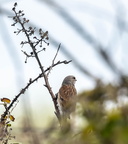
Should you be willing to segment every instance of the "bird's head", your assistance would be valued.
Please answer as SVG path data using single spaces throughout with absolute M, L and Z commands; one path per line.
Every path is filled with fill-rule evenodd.
M 62 85 L 68 85 L 66 84 L 73 85 L 74 85 L 77 80 L 76 80 L 75 76 L 71 75 L 70 75 L 66 77 L 65 77 L 62 83 Z

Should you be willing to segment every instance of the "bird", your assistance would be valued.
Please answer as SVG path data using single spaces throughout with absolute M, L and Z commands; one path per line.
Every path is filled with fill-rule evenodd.
M 57 94 L 57 100 L 58 106 L 60 113 L 60 114 L 63 119 L 67 119 L 69 118 L 70 120 L 70 114 L 75 111 L 76 105 L 77 91 L 75 87 L 75 84 L 77 80 L 76 80 L 75 76 L 71 75 L 67 76 L 66 76 L 63 81 L 58 93 Z

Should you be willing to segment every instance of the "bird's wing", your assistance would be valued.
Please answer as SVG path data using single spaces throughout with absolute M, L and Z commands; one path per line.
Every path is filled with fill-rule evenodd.
M 64 85 L 60 88 L 59 93 L 60 104 L 62 107 L 63 111 L 70 111 L 68 112 L 73 111 L 74 108 L 75 110 L 76 99 L 76 95 L 77 93 L 75 87 L 71 85 Z

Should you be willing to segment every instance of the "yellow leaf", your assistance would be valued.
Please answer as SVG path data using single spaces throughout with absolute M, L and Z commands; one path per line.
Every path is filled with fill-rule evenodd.
M 11 121 L 14 121 L 15 120 L 14 116 L 10 115 L 9 117 Z
M 6 98 L 2 98 L 1 101 L 3 102 L 10 103 L 12 101 L 10 99 Z
M 7 117 L 7 116 L 5 116 L 4 118 L 6 121 Z
M 7 124 L 8 127 L 11 127 L 11 124 Z

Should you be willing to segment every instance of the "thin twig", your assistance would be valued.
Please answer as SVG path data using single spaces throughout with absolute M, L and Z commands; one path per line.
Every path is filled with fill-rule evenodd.
M 58 47 L 57 51 L 54 58 L 52 62 L 52 65 L 54 65 L 55 60 L 57 56 L 60 49 L 61 43 L 60 43 Z
M 57 51 L 52 61 L 52 64 L 47 74 L 47 77 L 49 75 L 55 62 L 55 60 L 57 56 L 60 49 L 61 43 L 60 43 L 58 47 Z

